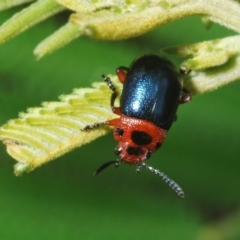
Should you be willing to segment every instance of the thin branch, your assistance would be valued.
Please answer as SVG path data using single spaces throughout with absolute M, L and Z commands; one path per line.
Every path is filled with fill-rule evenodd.
M 4 23 L 0 28 L 0 44 L 4 43 L 5 42 L 19 34 L 27 29 L 51 16 L 64 10 L 65 8 L 58 4 L 53 0 L 42 0 L 36 2 L 32 4 L 28 7 L 17 13 L 11 18 Z
M 0 11 L 3 10 L 8 9 L 12 7 L 24 4 L 30 2 L 35 1 L 33 0 L 2 0 L 4 1 L 0 2 Z

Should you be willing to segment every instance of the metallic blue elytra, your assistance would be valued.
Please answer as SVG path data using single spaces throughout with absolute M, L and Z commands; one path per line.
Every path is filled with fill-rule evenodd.
M 176 117 L 176 113 L 181 95 L 183 82 L 180 74 L 173 64 L 168 60 L 157 55 L 149 54 L 151 55 L 145 55 L 135 60 L 129 68 L 126 79 L 123 85 L 123 89 L 120 103 L 121 109 L 121 113 L 127 116 L 146 120 L 153 123 L 163 129 L 168 130 L 171 126 Z

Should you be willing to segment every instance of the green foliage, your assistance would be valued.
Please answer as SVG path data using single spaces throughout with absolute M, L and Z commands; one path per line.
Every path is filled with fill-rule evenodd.
M 142 171 L 140 175 L 136 175 L 132 166 L 123 165 L 118 169 L 110 168 L 94 179 L 91 174 L 103 162 L 116 158 L 113 153 L 115 145 L 111 134 L 72 152 L 27 175 L 17 178 L 12 173 L 13 160 L 6 154 L 4 145 L 0 150 L 0 187 L 1 193 L 0 238 L 17 240 L 48 239 L 55 240 L 72 239 L 129 239 L 200 240 L 236 240 L 240 238 L 239 227 L 239 207 L 240 200 L 239 181 L 240 132 L 239 97 L 240 83 L 236 82 L 216 91 L 193 98 L 192 102 L 179 108 L 177 121 L 173 126 L 162 148 L 149 160 L 149 164 L 163 171 L 180 184 L 186 195 L 184 200 L 179 199 L 159 178 L 149 172 Z M 199 18 L 189 18 L 175 22 L 137 38 L 120 42 L 99 42 L 84 38 L 39 61 L 35 61 L 31 51 L 40 39 L 49 34 L 60 26 L 62 19 L 66 16 L 62 15 L 55 19 L 44 23 L 0 47 L 0 75 L 1 125 L 11 118 L 17 118 L 17 114 L 30 106 L 39 106 L 42 101 L 55 101 L 60 94 L 70 94 L 75 87 L 89 87 L 92 81 L 101 80 L 101 73 L 114 73 L 116 66 L 129 65 L 134 58 L 145 53 L 160 53 L 160 48 L 229 36 L 232 32 L 214 24 L 210 30 L 205 29 Z M 1 23 L 12 15 L 12 11 L 2 16 Z

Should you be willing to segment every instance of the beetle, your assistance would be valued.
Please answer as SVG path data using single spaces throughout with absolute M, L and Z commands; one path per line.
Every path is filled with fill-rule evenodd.
M 177 119 L 176 114 L 179 104 L 191 101 L 191 95 L 183 86 L 183 80 L 181 74 L 170 61 L 160 56 L 152 54 L 148 54 L 140 57 L 133 61 L 129 68 L 122 66 L 116 69 L 116 73 L 120 82 L 123 84 L 123 88 L 120 101 L 120 107 L 115 107 L 114 103 L 118 93 L 110 78 L 103 75 L 104 80 L 112 92 L 110 103 L 112 111 L 121 117 L 109 120 L 103 123 L 96 123 L 92 125 L 88 125 L 81 130 L 86 131 L 104 126 L 110 126 L 114 127 L 113 132 L 114 139 L 119 143 L 114 152 L 119 156 L 118 160 L 106 162 L 97 169 L 95 175 L 113 163 L 118 166 L 122 163 L 137 165 L 136 173 L 140 172 L 141 168 L 145 167 L 159 176 L 182 198 L 184 193 L 180 186 L 160 171 L 149 166 L 145 162 L 146 159 L 150 158 L 151 154 L 161 147 L 172 124 Z

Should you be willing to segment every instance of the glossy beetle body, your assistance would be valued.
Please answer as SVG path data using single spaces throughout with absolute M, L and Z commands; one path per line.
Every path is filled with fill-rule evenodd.
M 112 111 L 120 117 L 101 123 L 97 123 L 87 126 L 83 130 L 88 130 L 99 127 L 103 125 L 114 126 L 113 132 L 114 138 L 118 143 L 115 153 L 119 156 L 118 160 L 108 162 L 99 167 L 95 173 L 96 174 L 115 162 L 117 167 L 121 162 L 137 165 L 137 173 L 143 167 L 145 167 L 159 176 L 181 197 L 185 196 L 182 189 L 172 180 L 158 170 L 148 166 L 144 161 L 150 157 L 152 153 L 158 149 L 164 141 L 168 131 L 173 123 L 176 119 L 176 113 L 179 103 L 187 102 L 191 100 L 191 95 L 183 87 L 182 77 L 171 62 L 157 55 L 145 55 L 133 61 L 129 68 L 125 67 L 119 67 L 116 71 L 118 78 L 123 84 L 123 88 L 120 103 L 120 107 L 115 107 L 114 103 L 118 93 L 115 87 L 112 83 L 109 77 L 104 76 L 104 80 L 112 91 L 111 104 Z
M 180 99 L 182 92 L 182 78 L 180 74 L 176 69 L 171 62 L 156 55 L 144 55 L 132 63 L 127 74 L 123 87 L 120 104 L 121 108 L 121 113 L 127 116 L 140 119 L 143 119 L 153 123 L 163 129 L 168 130 L 175 118 Z
M 155 152 L 162 144 L 167 134 L 167 132 L 176 118 L 176 113 L 179 103 L 189 101 L 189 95 L 183 94 L 182 80 L 181 75 L 170 61 L 156 55 L 145 55 L 135 60 L 131 65 L 129 69 L 125 67 L 118 67 L 117 72 L 119 79 L 123 84 L 123 88 L 120 103 L 120 108 L 114 108 L 114 99 L 112 102 L 112 108 L 114 112 L 120 115 L 120 118 L 108 121 L 107 124 L 114 127 L 114 137 L 118 144 L 115 152 L 119 155 L 120 161 L 132 164 L 138 164 L 150 157 L 151 153 Z

